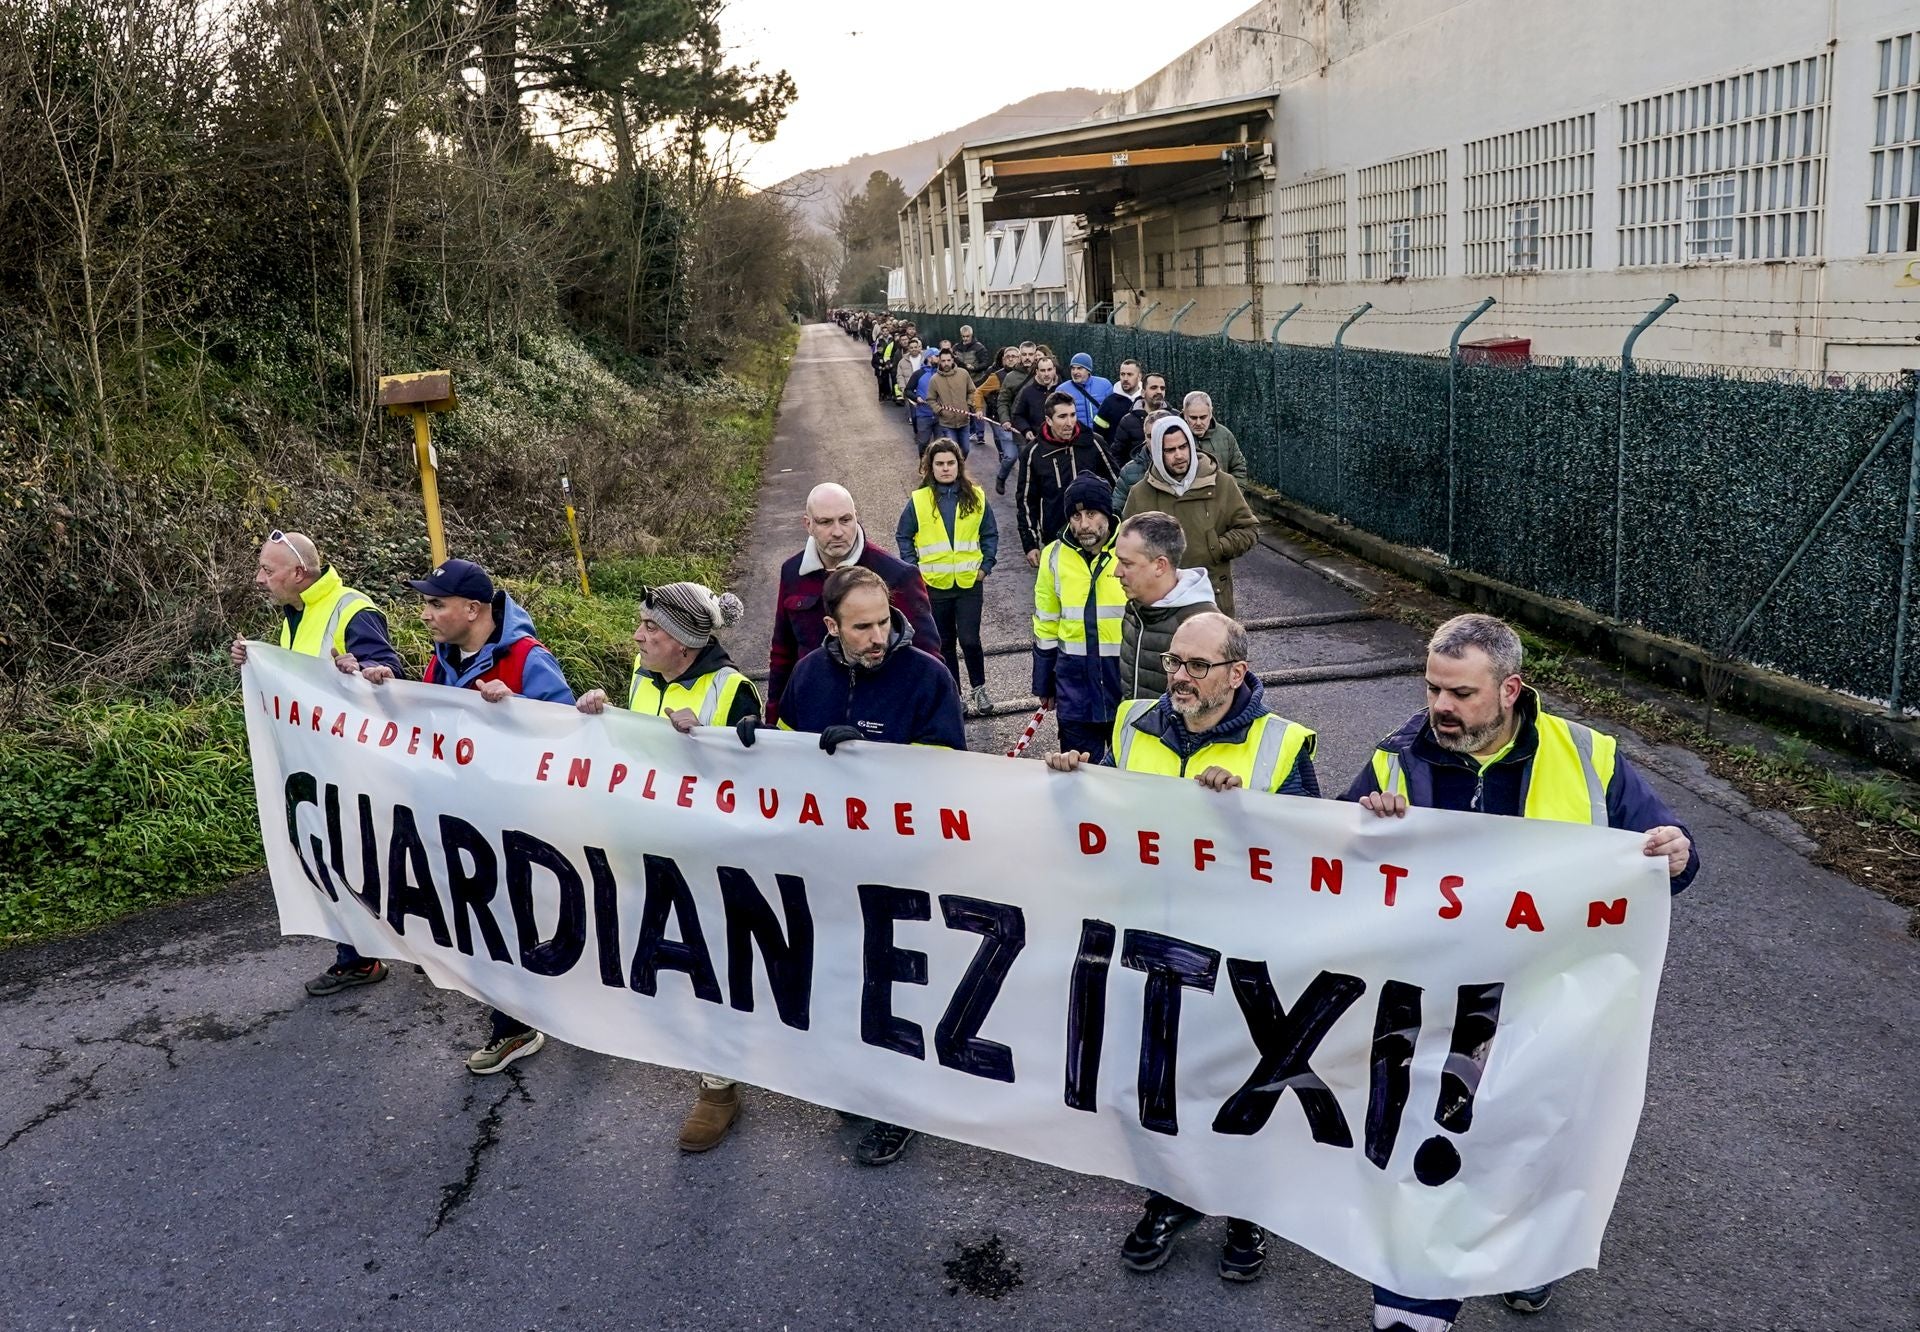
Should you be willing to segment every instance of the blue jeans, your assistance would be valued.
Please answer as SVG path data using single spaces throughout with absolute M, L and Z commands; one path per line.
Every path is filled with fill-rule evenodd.
M 922 417 L 917 415 L 910 418 L 911 432 L 918 451 L 924 452 L 933 437 L 936 426 L 935 420 L 930 416 Z
M 993 428 L 1000 457 L 997 480 L 1004 481 L 1011 475 L 1018 462 L 1020 454 L 1019 438 L 1009 425 L 994 423 Z
M 963 459 L 970 453 L 971 442 L 966 427 L 936 426 L 936 437 L 953 441 L 959 446 Z

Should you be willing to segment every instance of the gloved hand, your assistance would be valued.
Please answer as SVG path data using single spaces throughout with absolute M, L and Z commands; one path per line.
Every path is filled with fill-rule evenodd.
M 762 724 L 760 716 L 756 714 L 749 714 L 737 723 L 735 729 L 743 747 L 750 748 L 755 744 L 757 730 Z
M 827 727 L 820 735 L 819 742 L 820 749 L 830 755 L 834 754 L 837 744 L 862 739 L 861 732 L 855 727 L 848 725 L 835 725 Z

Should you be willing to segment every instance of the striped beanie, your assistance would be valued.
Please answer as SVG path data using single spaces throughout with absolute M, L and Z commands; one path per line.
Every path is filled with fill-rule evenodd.
M 696 582 L 677 582 L 666 585 L 642 588 L 641 604 L 643 611 L 679 642 L 690 648 L 700 648 L 711 640 L 716 629 L 734 624 L 744 611 L 743 602 L 732 593 L 717 594 Z

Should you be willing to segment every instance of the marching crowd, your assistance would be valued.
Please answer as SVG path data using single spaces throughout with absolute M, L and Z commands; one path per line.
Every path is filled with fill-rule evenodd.
M 1045 761 L 1063 775 L 1092 764 L 1194 780 L 1205 788 L 1321 798 L 1312 728 L 1269 711 L 1245 627 L 1233 618 L 1230 563 L 1252 547 L 1258 527 L 1240 487 L 1247 461 L 1204 393 L 1188 393 L 1174 413 L 1165 378 L 1124 361 L 1109 382 L 1083 353 L 1069 359 L 1064 380 L 1053 351 L 1027 343 L 992 354 L 962 326 L 959 340 L 925 347 L 912 325 L 857 312 L 835 312 L 842 329 L 871 343 L 878 397 L 905 410 L 920 457 L 919 483 L 896 524 L 897 555 L 871 543 L 848 490 L 828 481 L 811 490 L 802 516 L 805 544 L 781 566 L 764 698 L 715 636 L 742 614 L 739 599 L 688 581 L 647 588 L 641 597 L 623 706 L 676 727 L 731 726 L 749 748 L 762 726 L 816 734 L 827 755 L 849 741 L 968 748 L 965 714 L 989 709 L 980 636 L 983 579 L 997 567 L 1000 540 L 991 505 L 966 468 L 972 448 L 992 438 L 998 494 L 1016 474 L 1019 539 L 1032 577 L 1033 691 L 1056 718 L 1060 748 Z M 1522 675 L 1522 642 L 1506 623 L 1485 614 L 1462 614 L 1433 632 L 1425 665 L 1427 705 L 1386 736 L 1339 796 L 1384 819 L 1416 806 L 1608 826 L 1644 833 L 1644 854 L 1665 860 L 1675 893 L 1694 879 L 1700 863 L 1688 831 L 1606 734 L 1550 713 Z M 474 562 L 451 558 L 411 584 L 434 647 L 417 678 L 499 701 L 525 696 L 599 713 L 615 702 L 601 687 L 577 696 L 524 610 Z M 377 684 L 415 674 L 394 647 L 374 601 L 345 584 L 306 535 L 274 530 L 259 550 L 255 584 L 280 609 L 279 644 Z M 1155 1192 L 1119 1251 L 1129 1269 L 1156 1270 L 1200 1213 Z M 678 1143 L 687 1152 L 709 1151 L 727 1137 L 743 1103 L 737 1083 L 703 1075 Z M 1461 1301 L 1413 1299 L 1376 1287 L 1373 1325 L 1394 1332 L 1449 1332 Z M 543 1047 L 543 1033 L 496 1009 L 484 1044 L 466 1059 L 472 1074 L 494 1074 Z M 1223 1279 L 1250 1282 L 1262 1272 L 1268 1236 L 1252 1221 L 1229 1220 L 1218 1264 Z M 388 966 L 340 944 L 333 965 L 305 986 L 317 997 L 386 979 Z M 900 1158 L 914 1130 L 876 1121 L 855 1148 L 860 1163 L 880 1167 Z M 1551 1286 L 1503 1296 L 1520 1313 L 1545 1307 Z M 236 637 L 230 655 L 242 665 L 247 644 Z

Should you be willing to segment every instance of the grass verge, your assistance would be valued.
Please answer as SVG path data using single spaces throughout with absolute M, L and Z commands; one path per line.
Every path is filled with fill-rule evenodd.
M 114 698 L 97 690 L 39 701 L 0 736 L 0 943 L 15 944 L 91 928 L 135 910 L 219 887 L 264 865 L 242 711 L 223 653 L 203 651 L 163 690 Z M 777 342 L 747 347 L 722 383 L 700 387 L 690 435 L 655 459 L 658 514 L 645 549 L 589 562 L 592 597 L 580 592 L 569 548 L 549 551 L 529 576 L 501 580 L 526 607 L 578 692 L 598 686 L 622 697 L 631 669 L 635 600 L 642 585 L 686 579 L 723 584 L 749 521 L 798 329 L 788 328 Z M 390 601 L 384 609 L 409 662 L 423 662 L 428 645 L 410 601 Z

